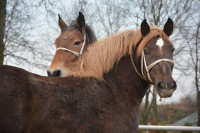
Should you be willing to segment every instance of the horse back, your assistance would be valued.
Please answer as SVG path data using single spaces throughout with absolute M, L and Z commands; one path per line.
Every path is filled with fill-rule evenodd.
M 2 133 L 6 132 L 9 133 L 13 132 L 17 133 L 21 132 L 23 127 L 22 127 L 26 113 L 26 106 L 25 106 L 27 102 L 25 101 L 28 97 L 25 91 L 28 85 L 27 76 L 28 78 L 28 72 L 22 69 L 14 67 L 4 65 L 0 65 L 0 132 Z
M 76 132 L 92 132 L 98 129 L 101 133 L 100 128 L 95 127 L 95 125 L 98 125 L 98 120 L 94 120 L 99 117 L 98 116 L 101 111 L 102 105 L 101 101 L 103 97 L 105 97 L 106 93 L 104 93 L 102 88 L 105 88 L 104 83 L 103 85 L 97 80 L 89 78 L 83 79 L 71 77 L 72 78 L 64 78 L 44 77 L 30 73 L 22 69 L 10 66 L 1 65 L 0 68 L 0 130 L 1 133 L 21 133 L 26 132 L 33 133 L 38 132 L 36 133 Z
M 22 69 L 9 66 L 0 66 L 0 132 L 3 133 L 57 133 L 57 132 L 62 133 L 70 132 L 77 133 L 92 133 L 115 132 L 115 133 L 127 131 L 131 131 L 128 123 L 132 123 L 129 116 L 130 110 L 124 103 L 120 93 L 117 92 L 116 86 L 108 84 L 95 78 L 84 78 L 68 77 L 62 78 L 48 77 L 44 77 L 30 73 Z M 119 114 L 123 114 L 121 118 Z

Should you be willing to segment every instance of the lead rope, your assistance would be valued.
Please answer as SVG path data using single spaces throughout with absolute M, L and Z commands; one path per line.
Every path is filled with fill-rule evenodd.
M 76 55 L 77 57 L 78 55 L 79 60 L 83 52 L 85 46 L 86 38 L 86 33 L 84 36 L 84 41 L 82 45 L 81 49 L 79 53 L 75 51 L 62 47 L 57 48 L 56 51 L 59 50 L 64 50 L 72 53 Z

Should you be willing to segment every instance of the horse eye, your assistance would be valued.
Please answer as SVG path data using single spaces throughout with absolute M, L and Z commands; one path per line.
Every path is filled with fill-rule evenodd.
M 148 54 L 148 50 L 146 49 L 144 49 L 144 54 Z
M 77 41 L 73 44 L 77 46 L 81 44 L 81 42 L 79 41 Z
M 172 52 L 173 54 L 175 50 L 175 49 L 173 47 Z

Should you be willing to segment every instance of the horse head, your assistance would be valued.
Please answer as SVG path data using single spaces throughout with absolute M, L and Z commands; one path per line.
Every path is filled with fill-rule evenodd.
M 160 97 L 170 97 L 173 93 L 177 86 L 175 81 L 172 77 L 173 66 L 174 64 L 173 57 L 174 47 L 172 43 L 168 38 L 172 33 L 173 29 L 173 21 L 169 18 L 165 25 L 163 30 L 162 33 L 157 35 L 152 38 L 150 37 L 154 34 L 155 29 L 151 29 L 151 28 L 146 21 L 146 20 L 143 21 L 141 25 L 141 33 L 142 37 L 141 42 L 142 44 L 143 39 L 147 38 L 151 38 L 146 40 L 146 44 L 141 52 L 141 77 L 150 83 L 154 85 Z
M 84 16 L 80 11 L 79 14 L 76 20 L 71 23 L 70 26 L 67 26 L 60 16 L 59 17 L 58 23 L 61 30 L 61 34 L 60 35 L 55 41 L 56 48 L 56 52 L 50 66 L 49 67 L 47 71 L 48 76 L 52 76 L 56 77 L 60 76 L 63 77 L 67 75 L 67 69 L 69 65 L 73 65 L 73 62 L 79 59 L 80 59 L 81 56 L 85 48 L 87 48 L 89 44 L 94 43 L 92 42 L 96 41 L 96 37 L 93 32 L 89 26 L 85 24 L 85 20 Z

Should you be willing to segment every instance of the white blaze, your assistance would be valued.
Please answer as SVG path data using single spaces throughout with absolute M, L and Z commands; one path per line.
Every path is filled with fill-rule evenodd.
M 162 38 L 159 38 L 157 41 L 156 45 L 161 48 L 162 48 L 162 47 L 164 44 L 164 42 Z

